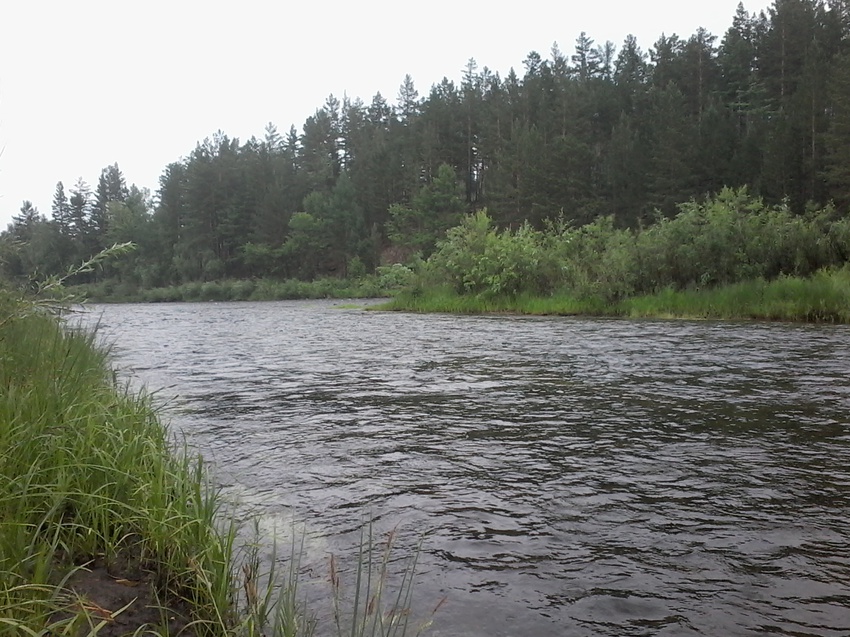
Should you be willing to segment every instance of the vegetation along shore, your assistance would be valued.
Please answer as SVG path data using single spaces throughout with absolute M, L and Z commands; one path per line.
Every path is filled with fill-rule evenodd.
M 642 228 L 617 228 L 610 216 L 577 228 L 555 221 L 538 231 L 526 224 L 515 230 L 497 230 L 485 211 L 466 218 L 421 266 L 409 285 L 383 308 L 422 311 L 461 312 L 514 312 L 532 314 L 583 314 L 634 317 L 670 317 L 777 320 L 850 323 L 850 220 L 830 206 L 795 215 L 785 205 L 769 206 L 742 191 L 727 189 L 703 204 L 694 202 L 681 206 L 679 214 Z
M 150 397 L 117 384 L 106 351 L 90 332 L 74 328 L 56 316 L 54 301 L 28 298 L 4 290 L 0 295 L 0 635 L 207 636 L 313 635 L 317 620 L 298 592 L 300 547 L 284 547 L 282 573 L 275 573 L 275 559 L 261 562 L 259 544 L 249 539 L 212 484 L 203 460 L 178 443 L 163 423 Z M 350 635 L 409 634 L 424 628 L 400 611 L 409 600 L 412 571 L 405 571 L 402 587 L 382 602 L 392 544 L 364 535 L 354 576 L 334 565 L 327 597 L 334 600 L 336 628 Z M 341 579 L 353 578 L 354 603 L 342 590 Z M 404 626 L 391 618 L 405 617 Z
M 764 11 L 752 14 L 741 4 L 723 34 L 663 35 L 648 46 L 629 35 L 619 46 L 581 33 L 569 52 L 555 44 L 546 56 L 532 50 L 517 68 L 500 74 L 469 59 L 459 81 L 436 80 L 422 96 L 410 76 L 403 77 L 395 102 L 377 93 L 370 101 L 330 95 L 300 127 L 281 132 L 270 122 L 262 138 L 236 139 L 219 130 L 165 168 L 154 191 L 127 184 L 117 163 L 104 168 L 93 187 L 81 178 L 68 188 L 59 180 L 47 216 L 26 201 L 0 240 L 0 271 L 6 278 L 29 286 L 113 244 L 132 242 L 138 248 L 126 258 L 70 280 L 92 299 L 119 301 L 227 300 L 373 296 L 401 292 L 392 307 L 606 314 L 753 317 L 846 321 L 845 276 L 838 272 L 848 261 L 846 218 L 850 212 L 850 19 L 846 2 L 835 0 L 778 0 Z
M 0 573 L 0 635 L 73 635 L 176 634 L 199 635 L 260 634 L 267 622 L 275 623 L 263 606 L 268 600 L 238 598 L 239 585 L 259 586 L 256 555 L 238 551 L 235 526 L 223 513 L 215 489 L 211 488 L 201 459 L 176 446 L 147 396 L 133 394 L 115 383 L 106 352 L 89 333 L 72 329 L 35 303 L 4 294 L 0 300 Z M 246 568 L 239 582 L 235 565 L 241 560 Z

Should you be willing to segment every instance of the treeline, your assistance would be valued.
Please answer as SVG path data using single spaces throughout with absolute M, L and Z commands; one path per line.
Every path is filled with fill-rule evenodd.
M 134 241 L 138 251 L 107 274 L 134 286 L 152 287 L 229 278 L 351 276 L 371 272 L 381 263 L 430 256 L 447 230 L 470 213 L 484 208 L 498 228 L 542 228 L 557 218 L 576 227 L 610 215 L 617 228 L 636 228 L 676 214 L 680 203 L 743 185 L 769 205 L 784 203 L 794 215 L 832 201 L 840 215 L 850 210 L 850 2 L 846 0 L 776 0 L 766 13 L 749 14 L 741 4 L 722 40 L 701 29 L 686 39 L 663 35 L 645 52 L 630 35 L 619 48 L 608 42 L 598 45 L 583 32 L 569 55 L 554 45 L 547 58 L 531 51 L 519 71 L 502 76 L 469 60 L 459 85 L 445 78 L 421 98 L 410 76 L 405 77 L 394 105 L 378 94 L 369 102 L 331 97 L 302 126 L 283 135 L 270 123 L 263 138 L 241 142 L 220 132 L 198 144 L 187 157 L 166 167 L 154 197 L 124 183 L 117 165 L 105 168 L 93 195 L 81 179 L 66 198 L 62 183 L 57 186 L 49 221 L 26 202 L 0 244 L 4 270 L 10 275 L 55 271 L 112 242 Z

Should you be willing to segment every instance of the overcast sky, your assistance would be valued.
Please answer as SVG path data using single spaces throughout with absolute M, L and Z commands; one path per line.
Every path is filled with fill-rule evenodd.
M 534 49 L 547 59 L 553 42 L 570 55 L 582 30 L 599 44 L 611 39 L 618 47 L 630 32 L 646 52 L 662 33 L 687 38 L 703 25 L 720 40 L 732 21 L 739 0 L 604 0 L 577 2 L 496 2 L 432 0 L 414 3 L 326 0 L 291 3 L 248 0 L 220 3 L 181 0 L 109 1 L 79 0 L 3 0 L 0 16 L 0 229 L 28 198 L 48 217 L 55 184 L 61 180 L 68 190 L 80 176 L 94 188 L 102 168 L 117 161 L 128 182 L 155 191 L 164 166 L 190 153 L 197 142 L 218 130 L 244 141 L 253 135 L 262 138 L 266 123 L 273 122 L 283 134 L 293 123 L 299 131 L 306 118 L 322 105 L 329 94 L 362 98 L 367 104 L 378 90 L 393 104 L 405 74 L 410 73 L 421 96 L 444 76 L 458 82 L 469 57 L 503 76 L 514 66 L 521 75 L 522 61 Z M 744 3 L 749 12 L 764 10 L 768 2 Z

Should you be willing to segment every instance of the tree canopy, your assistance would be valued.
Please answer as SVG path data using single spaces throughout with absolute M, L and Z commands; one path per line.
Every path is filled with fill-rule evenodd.
M 499 228 L 541 227 L 555 219 L 581 225 L 609 215 L 620 228 L 637 227 L 677 213 L 679 204 L 743 186 L 769 204 L 783 203 L 799 215 L 810 205 L 834 201 L 839 214 L 850 212 L 850 3 L 846 0 L 776 0 L 767 11 L 752 15 L 740 4 L 727 31 L 719 36 L 700 29 L 689 37 L 663 34 L 647 49 L 630 36 L 620 45 L 597 43 L 583 31 L 569 53 L 553 45 L 548 58 L 535 51 L 503 77 L 470 58 L 458 84 L 445 77 L 420 94 L 411 75 L 405 75 L 392 105 L 379 92 L 369 102 L 330 95 L 302 125 L 283 134 L 270 122 L 263 138 L 240 141 L 220 131 L 199 142 L 186 157 L 165 167 L 154 194 L 126 184 L 117 163 L 104 168 L 93 189 L 80 177 L 69 190 L 59 181 L 48 218 L 26 206 L 0 239 L 0 261 L 7 274 L 58 271 L 115 241 L 133 240 L 139 246 L 131 266 L 106 273 L 143 286 L 259 276 L 299 277 L 342 276 L 415 255 L 428 256 L 464 216 L 486 208 L 491 221 Z

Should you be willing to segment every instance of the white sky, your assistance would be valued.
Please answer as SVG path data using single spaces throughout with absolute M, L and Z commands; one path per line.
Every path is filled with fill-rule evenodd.
M 203 2 L 194 0 L 3 0 L 0 12 L 0 226 L 2 230 L 27 198 L 48 218 L 55 185 L 61 179 L 67 190 L 82 176 L 94 189 L 102 168 L 117 161 L 128 182 L 156 191 L 161 170 L 169 163 L 189 154 L 197 142 L 219 130 L 244 142 L 252 135 L 262 138 L 265 125 L 271 120 L 283 134 L 293 123 L 300 132 L 305 119 L 321 106 L 328 95 L 360 97 L 368 104 L 378 90 L 392 104 L 405 74 L 410 73 L 421 96 L 445 76 L 457 83 L 469 57 L 503 76 L 513 66 L 521 76 L 522 62 L 533 49 L 547 59 L 554 41 L 569 55 L 581 30 L 600 44 L 609 39 L 619 46 L 630 32 L 646 52 L 662 33 L 688 38 L 702 25 L 721 39 L 732 20 L 739 0 L 614 0 L 520 3 L 433 0 L 413 3 L 332 0 Z M 750 12 L 766 9 L 767 0 L 744 2 Z

